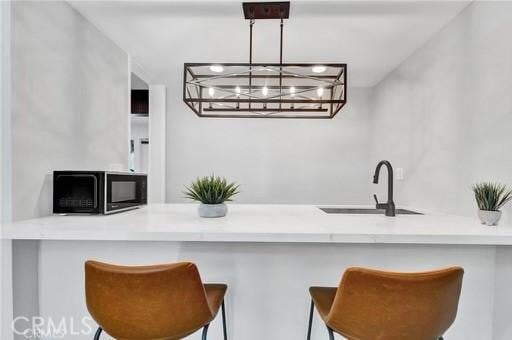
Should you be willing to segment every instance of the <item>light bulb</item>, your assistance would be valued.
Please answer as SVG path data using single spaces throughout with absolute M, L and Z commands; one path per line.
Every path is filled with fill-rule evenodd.
M 326 67 L 321 65 L 317 65 L 312 67 L 312 71 L 315 73 L 322 73 L 326 71 Z
M 211 71 L 214 72 L 218 73 L 223 72 L 224 68 L 223 69 L 222 65 L 211 65 L 210 68 Z
M 214 96 L 215 90 L 214 88 L 209 88 L 208 91 L 209 96 L 212 97 Z
M 295 91 L 296 93 L 295 86 L 294 88 L 293 86 L 289 88 L 289 92 L 292 98 L 293 97 L 295 96 Z
M 238 96 L 239 98 L 241 91 L 241 90 L 239 86 L 236 86 L 235 90 L 237 98 Z
M 266 86 L 265 85 L 262 89 L 262 94 L 263 96 L 267 96 L 268 94 L 268 87 Z
M 324 89 L 323 88 L 319 88 L 318 87 L 317 92 L 318 97 L 322 97 L 323 93 L 324 93 Z

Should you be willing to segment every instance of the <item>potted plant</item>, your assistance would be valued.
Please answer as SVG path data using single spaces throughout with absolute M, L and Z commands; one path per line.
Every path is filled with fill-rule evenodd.
M 222 178 L 212 175 L 196 179 L 188 188 L 187 186 L 184 193 L 187 198 L 200 202 L 200 204 L 198 208 L 199 216 L 208 218 L 219 217 L 226 216 L 228 208 L 225 202 L 232 201 L 232 197 L 239 193 L 238 188 L 240 187 L 235 183 L 228 183 L 225 178 Z
M 479 217 L 482 223 L 491 226 L 497 225 L 501 217 L 502 212 L 500 210 L 504 205 L 512 199 L 512 190 L 507 190 L 506 186 L 498 183 L 483 182 L 474 185 L 473 190 L 479 210 Z

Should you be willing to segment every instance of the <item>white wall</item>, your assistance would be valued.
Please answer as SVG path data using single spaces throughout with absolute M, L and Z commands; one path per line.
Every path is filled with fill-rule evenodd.
M 493 320 L 493 340 L 505 340 L 512 339 L 512 324 L 510 321 L 510 306 L 512 306 L 512 297 L 505 293 L 499 294 L 499 293 L 495 295 Z M 497 247 L 496 252 L 496 263 L 494 283 L 494 292 L 506 292 L 510 290 L 510 282 L 512 282 L 512 264 L 510 260 L 512 257 L 512 251 L 511 247 Z
M 10 167 L 11 161 L 11 109 L 10 105 L 11 101 L 11 41 L 10 37 L 11 33 L 11 3 L 6 1 L 0 2 L 0 28 L 1 32 L 0 49 L 1 60 L 0 69 L 0 106 L 1 110 L 0 119 L 0 160 L 1 165 L 0 170 L 0 224 L 9 221 L 11 217 L 10 209 L 11 199 L 11 171 Z M 12 340 L 12 333 L 10 330 L 10 324 L 12 320 L 13 312 L 12 277 L 12 241 L 2 239 L 2 232 L 0 229 L 0 338 L 3 340 Z
M 404 167 L 406 180 L 397 183 L 397 201 L 413 206 L 445 212 L 467 215 L 476 215 L 476 208 L 471 190 L 472 184 L 478 181 L 489 180 L 502 182 L 512 186 L 512 158 L 509 153 L 512 148 L 512 41 L 509 36 L 512 31 L 512 2 L 474 2 L 375 88 L 375 95 L 371 112 L 372 162 L 386 158 L 396 167 Z M 512 211 L 509 206 L 506 210 L 505 222 L 512 222 Z
M 128 55 L 100 32 L 65 2 L 24 2 L 12 2 L 12 88 L 12 182 L 13 192 L 12 209 L 13 219 L 24 219 L 51 214 L 51 171 L 55 169 L 108 169 L 110 164 L 121 164 L 127 169 L 128 157 L 129 74 Z M 39 244 L 34 241 L 20 241 L 14 243 L 13 252 L 15 316 L 21 315 L 29 317 L 38 314 L 38 262 Z
M 149 89 L 149 87 L 147 83 L 142 79 L 134 73 L 131 73 L 131 88 L 132 90 Z
M 150 139 L 149 150 L 150 154 L 149 158 L 148 181 L 148 199 L 149 203 L 164 203 L 166 200 L 166 115 L 166 88 L 162 85 L 151 85 L 149 89 L 149 101 L 150 105 L 149 124 L 149 133 Z
M 0 94 L 1 113 L 0 120 L 0 156 L 2 167 L 0 167 L 0 221 L 9 221 L 11 218 L 11 168 L 7 165 L 11 164 L 11 83 L 11 2 L 0 2 L 0 19 L 1 39 L 0 43 L 1 53 Z
M 50 174 L 52 170 L 69 168 L 90 169 L 108 169 L 110 163 L 120 163 L 127 169 L 128 149 L 128 100 L 129 90 L 128 55 L 106 37 L 65 2 L 14 2 L 13 39 L 13 151 L 13 219 L 20 219 L 49 214 L 51 210 Z
M 240 184 L 242 190 L 236 202 L 267 203 L 308 203 L 315 204 L 368 203 L 373 202 L 367 190 L 370 179 L 370 168 L 368 164 L 368 114 L 370 98 L 370 91 L 363 89 L 351 89 L 347 104 L 333 120 L 198 118 L 181 100 L 181 77 L 177 82 L 169 85 L 167 96 L 167 201 L 172 202 L 183 202 L 183 186 L 188 184 L 197 177 L 212 174 L 223 176 Z

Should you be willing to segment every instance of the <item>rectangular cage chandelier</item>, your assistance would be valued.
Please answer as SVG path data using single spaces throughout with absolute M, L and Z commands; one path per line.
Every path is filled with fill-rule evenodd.
M 250 40 L 249 63 L 184 63 L 183 99 L 187 106 L 200 117 L 258 118 L 333 118 L 346 103 L 347 65 L 334 63 L 301 63 L 291 64 L 283 63 L 283 20 L 289 17 L 289 2 L 251 2 L 243 4 L 244 16 L 250 23 Z M 256 19 L 280 19 L 280 63 L 253 63 L 252 58 L 252 46 L 253 26 Z

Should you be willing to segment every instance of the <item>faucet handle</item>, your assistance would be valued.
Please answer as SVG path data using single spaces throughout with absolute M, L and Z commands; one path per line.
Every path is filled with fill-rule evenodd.
M 376 194 L 374 194 L 373 197 L 377 205 L 381 204 L 379 202 Z
M 386 203 L 379 203 L 378 199 L 376 194 L 373 195 L 373 196 L 376 203 L 376 209 L 386 209 L 388 208 L 388 204 Z

